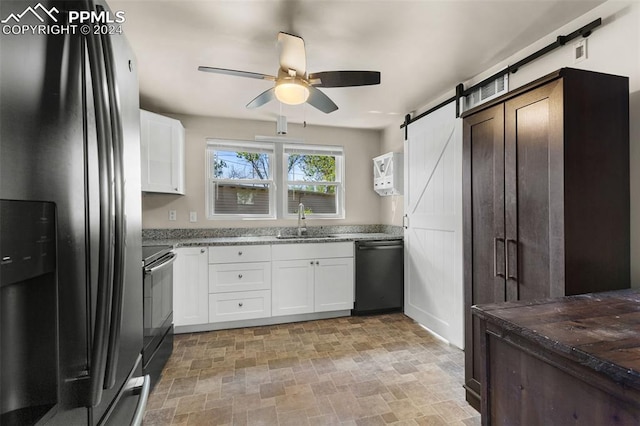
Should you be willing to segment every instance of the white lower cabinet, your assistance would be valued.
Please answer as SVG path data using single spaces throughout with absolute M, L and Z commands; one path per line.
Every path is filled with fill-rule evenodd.
M 214 293 L 209 295 L 209 318 L 210 322 L 217 322 L 232 321 L 271 317 L 271 291 L 267 290 L 261 290 L 259 291 L 249 291 L 222 293 Z
M 232 246 L 210 247 L 209 252 L 209 281 L 208 290 L 209 308 L 208 317 L 210 323 L 245 320 L 270 317 L 272 309 L 271 302 L 271 245 L 255 245 L 253 246 Z
M 202 325 L 257 319 L 281 316 L 352 310 L 354 302 L 354 271 L 353 242 L 336 242 L 331 243 L 278 244 L 270 245 L 198 247 L 177 248 L 178 257 L 174 266 L 174 325 L 179 326 L 201 326 L 192 328 L 188 327 L 181 330 L 203 330 Z M 225 324 L 215 325 L 224 328 Z
M 271 288 L 271 266 L 270 262 L 257 262 L 253 263 L 215 264 L 209 265 L 209 293 L 215 293 L 239 291 L 266 290 Z
M 305 259 L 303 260 L 282 260 L 273 262 L 272 297 L 272 315 L 277 316 L 297 314 L 302 314 L 314 312 L 314 261 Z
M 177 257 L 174 266 L 173 284 L 174 318 L 174 326 L 180 326 L 205 324 L 209 322 L 208 273 L 207 248 L 195 247 L 176 248 Z
M 354 299 L 354 263 L 353 258 L 327 258 L 316 260 L 314 275 L 314 308 L 315 312 L 321 312 L 353 309 Z
M 353 309 L 354 297 L 354 278 L 353 243 L 313 243 L 309 244 L 274 245 L 272 250 L 273 264 L 272 295 L 273 316 L 345 310 Z

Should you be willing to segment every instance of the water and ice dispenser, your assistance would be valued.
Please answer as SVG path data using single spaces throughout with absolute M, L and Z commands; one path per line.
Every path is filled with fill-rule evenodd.
M 0 410 L 0 425 L 30 425 L 45 421 L 48 416 L 53 414 L 58 401 L 58 343 L 57 320 L 58 316 L 56 266 L 55 204 L 46 202 L 0 200 Z

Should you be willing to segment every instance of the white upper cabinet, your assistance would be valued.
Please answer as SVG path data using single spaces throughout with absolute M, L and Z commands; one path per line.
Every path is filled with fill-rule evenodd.
M 174 119 L 146 111 L 140 110 L 141 118 L 140 122 L 141 128 L 141 170 L 142 180 L 141 184 L 143 192 L 152 192 L 178 194 L 185 195 L 185 131 L 179 120 Z

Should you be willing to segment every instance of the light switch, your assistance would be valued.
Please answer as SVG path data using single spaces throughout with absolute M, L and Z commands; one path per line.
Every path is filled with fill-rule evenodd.
M 189 215 L 190 221 L 191 222 L 197 222 L 197 212 L 195 211 L 190 211 L 190 217 Z

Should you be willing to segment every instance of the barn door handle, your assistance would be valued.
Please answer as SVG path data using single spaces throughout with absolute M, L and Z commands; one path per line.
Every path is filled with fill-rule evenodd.
M 501 241 L 503 245 L 503 249 L 505 246 L 505 239 L 501 237 L 497 237 L 495 238 L 494 239 L 494 276 L 496 277 L 500 277 L 504 278 L 506 274 L 502 273 L 503 269 L 502 267 L 499 273 L 498 269 L 498 242 Z M 504 249 L 503 252 L 504 254 Z M 504 255 L 503 258 L 504 260 Z

